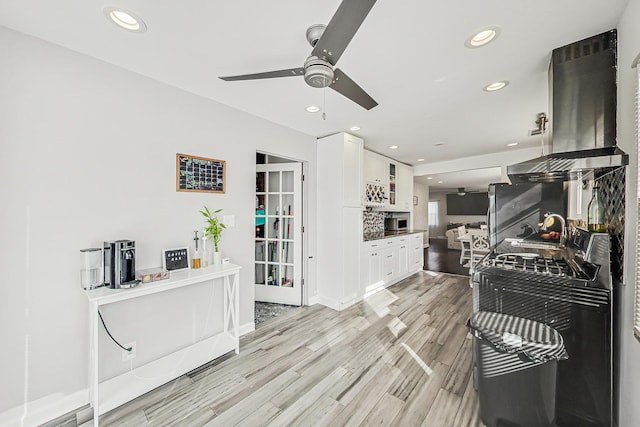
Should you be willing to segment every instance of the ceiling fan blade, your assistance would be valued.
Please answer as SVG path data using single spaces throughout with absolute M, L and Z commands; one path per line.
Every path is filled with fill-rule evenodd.
M 358 104 L 367 110 L 369 110 L 378 105 L 378 103 L 341 70 L 336 68 L 334 71 L 334 77 L 333 82 L 329 87 L 334 90 Z
M 218 77 L 221 79 L 227 81 L 252 80 L 257 79 L 277 78 L 279 77 L 304 76 L 304 68 L 292 68 L 289 69 L 267 72 L 251 74 L 233 76 L 223 77 Z
M 311 55 L 324 59 L 334 66 L 350 42 L 371 9 L 377 0 L 343 0 L 336 12 L 327 26 L 323 34 L 316 44 Z

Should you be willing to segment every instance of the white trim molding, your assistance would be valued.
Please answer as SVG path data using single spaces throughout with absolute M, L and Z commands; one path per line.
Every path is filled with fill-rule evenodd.
M 84 389 L 68 395 L 61 393 L 56 393 L 34 401 L 29 402 L 4 412 L 0 414 L 0 426 L 4 427 L 25 426 L 37 426 L 53 420 L 66 414 L 75 411 L 89 403 L 89 389 Z

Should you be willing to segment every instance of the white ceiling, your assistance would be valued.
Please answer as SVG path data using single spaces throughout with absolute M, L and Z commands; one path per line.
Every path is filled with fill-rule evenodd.
M 250 1 L 193 0 L 186 2 L 159 0 L 116 0 L 107 4 L 130 9 L 145 20 L 149 31 L 140 35 L 120 29 L 106 20 L 101 11 L 107 3 L 83 0 L 1 0 L 0 5 L 0 25 L 29 34 L 231 106 L 310 135 L 321 136 L 359 126 L 367 147 L 415 166 L 419 157 L 431 162 L 503 151 L 509 142 L 520 142 L 519 147 L 534 146 L 538 140 L 527 136 L 538 112 L 547 111 L 547 68 L 552 49 L 615 27 L 628 0 L 540 0 L 536 1 L 464 0 L 441 2 L 418 0 L 378 0 L 337 65 L 381 104 L 368 112 L 330 89 L 326 91 L 326 122 L 319 113 L 309 114 L 303 109 L 310 104 L 322 105 L 325 90 L 309 88 L 300 77 L 226 83 L 216 77 L 300 67 L 311 51 L 304 34 L 309 25 L 328 22 L 341 1 L 288 0 Z M 488 25 L 498 25 L 503 32 L 490 46 L 468 50 L 463 43 L 474 31 Z M 504 78 L 512 83 L 502 91 L 487 94 L 481 90 L 484 85 Z M 393 143 L 400 147 L 392 152 L 386 148 Z
M 488 185 L 492 183 L 497 183 L 501 182 L 501 167 L 495 167 L 491 168 L 485 168 L 442 173 L 431 174 L 414 177 L 414 181 L 427 184 L 430 192 L 456 192 L 458 188 L 463 187 L 467 191 L 487 191 Z

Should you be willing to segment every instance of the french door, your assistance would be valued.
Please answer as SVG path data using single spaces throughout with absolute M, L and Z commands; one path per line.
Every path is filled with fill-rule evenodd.
M 302 163 L 281 163 L 279 164 L 261 164 L 256 166 L 255 265 L 255 301 L 269 302 L 293 305 L 302 305 L 302 288 L 301 284 L 302 272 Z

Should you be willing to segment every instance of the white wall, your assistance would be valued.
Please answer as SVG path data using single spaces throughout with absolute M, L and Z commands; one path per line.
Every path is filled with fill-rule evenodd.
M 431 201 L 439 201 L 439 222 L 438 226 L 430 226 L 430 236 L 432 238 L 445 236 L 447 223 L 458 223 L 467 224 L 471 223 L 484 222 L 486 223 L 487 219 L 486 215 L 447 215 L 447 200 L 446 198 L 447 192 L 437 192 L 432 190 L 429 195 Z
M 428 210 L 429 194 L 429 186 L 425 183 L 414 181 L 414 189 L 413 194 L 418 200 L 418 204 L 413 206 L 413 229 L 418 229 L 425 230 L 423 238 L 425 246 L 428 246 L 429 232 Z
M 127 238 L 137 241 L 137 268 L 161 266 L 160 249 L 190 244 L 193 229 L 203 228 L 204 220 L 198 212 L 204 204 L 212 209 L 224 208 L 223 214 L 235 215 L 236 227 L 225 230 L 221 242 L 223 254 L 241 266 L 240 325 L 253 323 L 253 287 L 255 163 L 256 150 L 308 162 L 308 220 L 311 254 L 315 256 L 315 138 L 305 135 L 108 64 L 0 27 L 0 204 L 0 264 L 2 275 L 0 318 L 0 341 L 2 345 L 0 412 L 41 398 L 59 401 L 87 388 L 88 304 L 79 284 L 79 249 L 98 246 L 105 240 Z M 210 286 L 132 303 L 129 312 L 118 307 L 107 307 L 104 314 L 113 333 L 125 342 L 138 338 L 138 362 L 178 345 L 173 338 L 188 341 L 220 327 L 214 321 L 205 329 L 200 322 L 209 311 Z M 175 154 L 179 152 L 227 160 L 226 194 L 182 193 L 175 192 Z M 112 373 L 125 369 L 113 344 L 104 339 L 105 372 Z M 316 294 L 314 279 L 310 277 L 310 297 Z
M 625 252 L 625 285 L 622 290 L 622 346 L 620 403 L 620 427 L 629 427 L 637 425 L 640 417 L 640 344 L 633 336 L 633 327 L 634 287 L 636 283 L 634 276 L 636 238 L 635 234 L 638 221 L 637 190 L 636 182 L 638 170 L 638 163 L 635 131 L 634 96 L 636 89 L 636 70 L 631 68 L 632 62 L 640 52 L 640 0 L 630 0 L 618 26 L 619 33 L 618 56 L 618 146 L 630 155 L 630 164 L 627 170 L 627 176 Z

